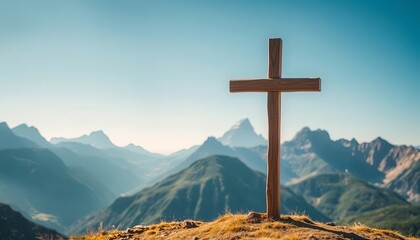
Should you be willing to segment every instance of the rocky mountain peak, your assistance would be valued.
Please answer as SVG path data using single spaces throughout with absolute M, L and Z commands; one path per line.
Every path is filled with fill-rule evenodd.
M 218 138 L 219 141 L 225 145 L 233 147 L 253 147 L 261 145 L 266 145 L 267 143 L 263 136 L 261 134 L 257 134 L 254 129 L 249 119 L 246 118 L 241 120 L 232 126 L 222 137 Z
M 382 148 L 391 148 L 392 146 L 392 144 L 391 144 L 386 140 L 380 137 L 377 137 L 376 139 L 371 142 L 373 146 L 375 146 L 377 149 Z
M 298 132 L 292 140 L 292 142 L 299 143 L 307 143 L 308 141 L 313 143 L 314 142 L 320 142 L 331 141 L 330 137 L 327 131 L 319 129 L 311 131 L 313 130 L 309 129 L 311 128 L 305 127 L 303 129 Z

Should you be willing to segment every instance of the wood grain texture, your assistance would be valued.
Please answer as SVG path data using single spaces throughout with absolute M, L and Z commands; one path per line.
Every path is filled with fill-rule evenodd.
M 281 112 L 280 103 L 280 97 L 281 93 L 277 92 L 269 92 L 268 95 L 267 109 L 268 111 L 268 145 L 267 168 L 266 195 L 266 204 L 268 217 L 274 219 L 279 219 L 281 206 L 280 205 L 280 110 Z
M 268 95 L 267 109 L 268 115 L 268 146 L 267 169 L 266 194 L 266 200 L 267 214 L 269 218 L 276 219 L 280 219 L 280 143 L 280 92 L 269 92 Z M 269 65 L 268 78 L 272 79 L 277 78 L 281 79 L 282 39 L 269 39 Z M 267 80 L 271 83 L 276 82 L 273 80 Z
M 282 64 L 282 39 L 278 38 L 274 38 L 276 39 L 269 39 L 269 59 L 268 64 L 269 62 L 268 71 L 268 78 L 281 78 Z
M 230 92 L 234 93 L 237 92 L 293 92 L 316 91 L 320 91 L 321 89 L 320 78 L 284 78 L 280 79 L 254 79 L 232 80 L 230 82 Z

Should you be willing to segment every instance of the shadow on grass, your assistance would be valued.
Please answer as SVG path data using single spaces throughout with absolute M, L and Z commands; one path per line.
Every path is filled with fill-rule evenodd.
M 288 223 L 298 227 L 302 227 L 307 228 L 314 229 L 322 231 L 324 231 L 339 235 L 341 237 L 347 238 L 355 240 L 368 240 L 368 238 L 363 237 L 354 233 L 350 233 L 342 231 L 332 230 L 324 228 L 323 227 L 308 223 L 295 220 L 294 220 L 291 218 L 281 218 L 279 221 Z

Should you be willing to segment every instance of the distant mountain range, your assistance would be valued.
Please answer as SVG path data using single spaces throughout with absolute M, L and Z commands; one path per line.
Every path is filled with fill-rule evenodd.
M 57 144 L 63 142 L 76 142 L 92 146 L 99 149 L 113 148 L 117 147 L 112 143 L 107 135 L 101 130 L 99 131 L 95 131 L 91 133 L 88 135 L 84 135 L 80 137 L 67 139 L 65 138 L 53 138 L 49 141 L 53 144 Z
M 90 212 L 106 206 L 110 200 L 97 189 L 91 189 L 95 186 L 88 181 L 82 182 L 80 177 L 67 167 L 64 164 L 55 154 L 46 149 L 9 149 L 7 150 L 0 150 L 0 188 L 2 193 L 0 196 L 0 202 L 7 203 L 18 208 L 23 210 L 32 217 L 32 220 L 60 231 L 64 231 L 66 226 L 70 225 L 74 221 Z
M 102 221 L 108 226 L 112 225 L 124 227 L 135 224 L 186 217 L 207 220 L 224 211 L 224 206 L 232 210 L 247 210 L 264 211 L 264 197 L 267 150 L 266 141 L 255 132 L 249 120 L 245 119 L 236 124 L 220 138 L 210 137 L 201 144 L 174 153 L 168 156 L 153 153 L 132 144 L 125 147 L 117 147 L 102 130 L 74 139 L 54 139 L 54 144 L 47 141 L 36 128 L 23 124 L 11 129 L 4 122 L 0 124 L 0 201 L 9 204 L 29 219 L 39 224 L 64 232 L 72 225 L 72 232 L 84 231 Z M 417 232 L 410 222 L 400 222 L 396 212 L 400 209 L 406 219 L 412 219 L 408 215 L 419 211 L 410 202 L 420 202 L 420 151 L 411 146 L 395 146 L 380 137 L 369 143 L 360 143 L 353 139 L 332 140 L 326 131 L 304 128 L 291 140 L 283 143 L 281 147 L 281 182 L 289 187 L 282 187 L 282 212 L 304 211 L 317 220 L 331 220 L 346 224 L 359 219 L 372 223 L 376 219 L 373 213 L 388 213 L 393 215 L 392 220 L 379 222 L 378 226 L 388 226 L 393 223 L 402 231 L 409 233 Z M 74 222 L 87 214 L 91 214 L 76 223 Z M 92 213 L 101 208 L 105 210 Z M 52 194 L 59 192 L 59 196 Z
M 147 171 L 145 162 L 154 161 L 149 158 L 152 154 L 147 157 L 138 153 L 142 148 L 131 145 L 127 149 L 115 147 L 111 149 L 99 149 L 88 145 L 75 142 L 64 142 L 54 145 L 45 140 L 36 128 L 23 124 L 11 129 L 4 123 L 0 123 L 0 188 L 2 192 L 0 196 L 0 201 L 10 204 L 24 213 L 33 221 L 43 225 L 64 232 L 68 226 L 81 217 L 93 211 L 107 206 L 120 194 L 128 191 L 140 185 L 142 181 L 142 173 Z M 114 156 L 118 150 L 121 156 Z
M 324 173 L 349 173 L 367 182 L 379 184 L 392 190 L 400 194 L 410 201 L 415 202 L 420 201 L 420 177 L 418 169 L 420 162 L 420 151 L 411 146 L 396 146 L 379 137 L 372 142 L 364 143 L 358 143 L 355 139 L 349 140 L 342 139 L 334 141 L 330 139 L 329 135 L 326 131 L 320 130 L 311 131 L 309 128 L 304 128 L 290 141 L 283 143 L 281 149 L 282 167 L 289 169 L 299 178 L 304 178 L 308 176 Z M 297 179 L 289 179 L 288 182 L 292 182 Z
M 87 170 L 95 179 L 108 188 L 115 196 L 131 190 L 143 182 L 147 182 L 147 175 L 153 168 L 160 163 L 156 160 L 163 157 L 162 155 L 150 152 L 139 146 L 130 144 L 125 147 L 119 147 L 113 144 L 107 135 L 102 131 L 91 132 L 91 134 L 71 139 L 57 138 L 53 138 L 52 144 L 45 140 L 36 128 L 27 126 L 25 123 L 17 127 L 12 129 L 13 133 L 34 143 L 39 147 L 44 147 L 49 149 L 58 155 L 64 161 L 66 165 L 72 168 L 76 168 L 80 172 Z M 113 174 L 122 176 L 118 178 L 108 178 Z
M 93 147 L 98 149 L 113 150 L 124 150 L 132 152 L 136 154 L 141 155 L 144 157 L 155 158 L 159 158 L 164 156 L 156 153 L 152 153 L 139 146 L 133 145 L 135 144 L 130 144 L 122 148 L 119 147 L 112 143 L 108 136 L 101 130 L 92 132 L 88 135 L 84 135 L 80 137 L 67 139 L 65 138 L 53 138 L 49 141 L 53 144 L 57 144 L 65 142 L 74 142 L 92 146 Z
M 308 128 L 303 128 L 292 140 L 284 142 L 281 146 L 281 181 L 286 185 L 307 177 L 324 173 L 349 173 L 367 182 L 380 185 L 396 192 L 412 202 L 420 202 L 420 179 L 419 175 L 420 161 L 420 151 L 410 146 L 396 146 L 379 137 L 370 143 L 358 143 L 355 139 L 349 140 L 342 139 L 338 140 L 331 140 L 328 133 L 322 129 L 313 131 Z M 263 145 L 250 148 L 240 147 L 232 147 L 224 145 L 214 137 L 209 137 L 203 144 L 195 148 L 193 152 L 188 156 L 173 162 L 166 172 L 160 174 L 160 177 L 168 176 L 186 168 L 196 160 L 213 155 L 224 155 L 238 158 L 252 169 L 264 173 L 266 169 L 267 148 Z M 248 126 L 242 121 L 231 129 L 242 132 L 239 126 Z
M 67 239 L 65 236 L 57 232 L 35 224 L 29 221 L 19 213 L 15 211 L 7 205 L 0 203 L 0 239 L 5 240 L 17 240 L 40 239 Z
M 265 175 L 250 169 L 238 159 L 224 156 L 211 156 L 195 162 L 188 168 L 167 178 L 151 187 L 145 189 L 134 195 L 117 199 L 111 206 L 82 220 L 71 228 L 70 233 L 83 233 L 92 229 L 97 229 L 100 223 L 106 228 L 113 226 L 123 229 L 136 224 L 147 224 L 157 222 L 161 220 L 190 219 L 211 220 L 227 211 L 237 212 L 260 211 L 265 211 Z M 304 212 L 315 219 L 324 220 L 329 219 L 287 188 L 282 187 L 282 212 Z

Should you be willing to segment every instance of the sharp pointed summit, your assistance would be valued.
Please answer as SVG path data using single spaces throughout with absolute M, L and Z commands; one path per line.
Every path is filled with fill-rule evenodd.
M 261 134 L 257 134 L 254 129 L 249 119 L 246 118 L 241 120 L 230 128 L 223 136 L 217 139 L 223 144 L 232 147 L 253 147 L 261 145 L 265 145 L 268 143 Z

